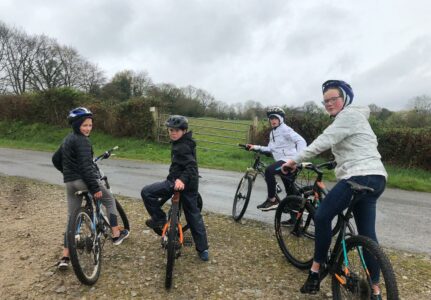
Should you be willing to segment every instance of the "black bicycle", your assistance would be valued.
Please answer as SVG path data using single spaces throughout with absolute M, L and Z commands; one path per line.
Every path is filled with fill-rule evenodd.
M 276 211 L 274 223 L 277 240 L 281 250 L 289 262 L 298 268 L 303 269 L 309 269 L 312 263 L 314 248 L 314 236 L 315 228 L 313 218 L 311 213 L 315 211 L 328 193 L 328 191 L 323 181 L 323 173 L 322 169 L 334 169 L 336 165 L 335 161 L 330 161 L 317 165 L 310 163 L 305 163 L 298 165 L 297 169 L 302 171 L 306 170 L 315 174 L 315 180 L 313 185 L 304 187 L 295 195 L 289 195 L 281 201 Z M 332 223 L 332 235 L 335 235 L 339 230 L 341 226 L 341 222 L 337 216 Z M 350 233 L 355 233 L 355 227 L 349 222 L 348 227 Z M 294 222 L 290 224 L 289 220 L 292 220 L 292 213 L 295 215 Z
M 232 216 L 235 221 L 240 221 L 247 209 L 249 203 L 252 190 L 255 180 L 259 175 L 265 180 L 265 171 L 267 164 L 262 159 L 262 155 L 269 157 L 273 155 L 269 152 L 264 152 L 257 150 L 250 150 L 254 152 L 254 160 L 241 179 L 236 190 L 233 202 Z M 310 174 L 306 174 L 299 169 L 290 175 L 294 175 L 288 180 L 294 180 L 289 192 L 294 195 L 302 195 L 303 193 L 312 189 L 312 185 L 310 185 L 311 179 Z M 278 202 L 280 202 L 280 198 L 279 193 L 283 192 L 278 182 L 276 184 L 276 192 L 275 196 Z M 242 144 L 237 144 L 242 150 L 250 151 L 249 146 Z M 295 218 L 292 213 L 292 218 Z M 285 176 L 284 174 L 279 176 Z
M 76 210 L 71 214 L 68 225 L 67 236 L 68 246 L 70 254 L 70 258 L 75 274 L 82 283 L 88 285 L 92 285 L 97 282 L 101 270 L 102 252 L 106 239 L 112 235 L 111 228 L 107 214 L 102 206 L 100 201 L 95 200 L 88 191 L 79 191 L 75 194 L 83 200 L 81 207 Z M 117 210 L 119 214 L 118 223 L 120 230 L 125 229 L 130 230 L 129 222 L 125 212 L 118 200 L 114 197 Z M 108 190 L 111 191 L 108 179 L 98 167 L 97 164 L 98 160 L 108 159 L 114 150 L 118 149 L 118 147 L 114 147 L 93 160 L 99 172 L 100 178 L 105 184 Z
M 189 229 L 189 224 L 182 225 L 182 209 L 180 198 L 180 192 L 176 190 L 171 198 L 171 206 L 168 213 L 168 219 L 163 228 L 161 243 L 166 252 L 167 261 L 165 279 L 165 288 L 170 290 L 173 280 L 173 272 L 175 261 L 181 254 L 181 249 L 185 243 L 184 232 Z M 201 195 L 198 192 L 197 205 L 201 212 L 203 204 Z M 169 199 L 160 202 L 161 206 L 169 200 Z M 191 245 L 191 241 L 187 244 Z
M 327 275 L 331 275 L 333 299 L 373 299 L 372 280 L 366 261 L 374 260 L 378 265 L 380 270 L 379 277 L 383 279 L 379 285 L 382 297 L 389 299 L 398 299 L 398 289 L 395 274 L 388 258 L 380 246 L 368 237 L 357 235 L 349 220 L 353 218 L 352 208 L 361 197 L 357 196 L 374 190 L 351 181 L 347 181 L 354 192 L 347 212 L 339 214 L 337 224 L 333 230 L 333 234 L 338 232 L 337 238 L 328 254 L 326 264 L 322 265 L 321 280 Z M 287 237 L 281 238 L 277 235 L 279 244 L 289 261 L 300 269 L 309 268 L 312 263 L 314 247 L 314 233 L 310 234 L 307 229 L 307 224 L 311 224 L 314 218 L 316 206 L 314 200 L 303 198 L 298 213 L 295 225 L 289 229 L 290 233 Z M 276 232 L 280 231 L 281 227 L 276 216 Z

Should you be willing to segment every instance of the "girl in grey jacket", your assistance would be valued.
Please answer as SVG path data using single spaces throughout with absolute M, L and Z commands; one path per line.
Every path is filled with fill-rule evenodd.
M 387 174 L 381 161 L 381 157 L 377 149 L 377 139 L 368 121 L 370 110 L 366 107 L 349 106 L 353 99 L 353 91 L 348 83 L 338 80 L 329 80 L 324 83 L 322 87 L 324 99 L 323 103 L 327 111 L 334 120 L 311 144 L 292 159 L 287 161 L 283 166 L 294 169 L 296 165 L 313 157 L 326 150 L 331 149 L 337 163 L 335 171 L 338 182 L 328 194 L 317 210 L 315 216 L 315 247 L 313 263 L 307 280 L 300 290 L 303 293 L 316 293 L 320 288 L 319 273 L 320 265 L 325 262 L 331 240 L 331 222 L 334 217 L 348 207 L 353 193 L 347 180 L 353 181 L 361 185 L 371 187 L 375 191 L 361 196 L 361 198 L 353 208 L 353 213 L 359 234 L 370 238 L 377 242 L 377 238 L 375 230 L 376 202 L 385 189 Z M 374 295 L 379 295 L 379 271 L 377 263 L 371 258 L 365 255 L 365 259 L 368 266 L 373 284 Z
M 275 196 L 276 192 L 276 184 L 275 175 L 277 174 L 281 175 L 280 167 L 287 160 L 294 157 L 306 147 L 306 142 L 303 137 L 298 134 L 290 127 L 284 123 L 285 114 L 284 110 L 278 107 L 273 107 L 268 109 L 267 113 L 272 129 L 270 133 L 268 146 L 261 146 L 248 144 L 249 150 L 257 150 L 263 152 L 270 152 L 276 161 L 265 169 L 265 178 L 268 193 L 267 198 L 263 203 L 257 206 L 257 208 L 266 211 L 272 210 L 277 208 L 279 203 Z M 293 174 L 292 176 L 281 176 L 287 194 L 289 194 L 291 185 L 294 180 Z M 294 222 L 289 220 L 289 224 L 284 225 L 294 224 Z

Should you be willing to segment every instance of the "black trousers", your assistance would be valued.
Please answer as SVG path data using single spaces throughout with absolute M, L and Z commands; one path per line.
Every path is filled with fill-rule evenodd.
M 202 216 L 197 205 L 198 190 L 183 190 L 180 194 L 180 199 L 186 220 L 189 225 L 197 251 L 202 251 L 208 249 L 208 244 L 206 231 Z M 157 182 L 146 186 L 142 189 L 141 194 L 144 204 L 148 212 L 155 223 L 165 224 L 166 220 L 166 214 L 161 208 L 160 203 L 163 203 L 173 195 L 174 191 L 174 183 L 168 180 Z

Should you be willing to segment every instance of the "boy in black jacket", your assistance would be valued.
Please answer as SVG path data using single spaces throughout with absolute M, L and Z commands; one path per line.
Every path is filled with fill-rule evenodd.
M 196 146 L 195 142 L 192 138 L 192 132 L 187 132 L 188 126 L 188 120 L 184 116 L 172 115 L 165 123 L 168 129 L 172 145 L 171 152 L 171 164 L 169 170 L 169 174 L 166 180 L 148 185 L 142 189 L 141 194 L 146 208 L 151 217 L 146 221 L 146 225 L 153 229 L 157 234 L 161 235 L 163 226 L 166 221 L 166 213 L 161 209 L 159 199 L 165 200 L 171 197 L 175 190 L 181 191 L 180 195 L 185 216 L 187 222 L 190 226 L 191 231 L 199 256 L 203 261 L 207 261 L 209 257 L 207 237 L 205 227 L 201 213 L 197 205 L 198 189 L 198 168 L 196 158 Z

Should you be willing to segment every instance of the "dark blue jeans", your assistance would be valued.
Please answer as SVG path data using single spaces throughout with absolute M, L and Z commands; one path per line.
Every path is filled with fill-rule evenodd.
M 290 173 L 286 175 L 281 172 L 281 170 L 276 170 L 276 169 L 281 167 L 285 162 L 281 160 L 275 162 L 268 166 L 265 170 L 265 179 L 267 186 L 268 199 L 269 198 L 274 198 L 276 193 L 276 182 L 275 175 L 282 175 L 280 176 L 284 185 L 286 193 L 288 195 L 292 193 L 291 189 L 292 183 L 294 180 L 293 176 Z
M 315 245 L 314 260 L 319 263 L 324 263 L 326 260 L 331 241 L 331 226 L 333 218 L 348 207 L 352 198 L 353 192 L 346 180 L 341 180 L 330 191 L 317 210 L 315 216 Z M 386 181 L 384 177 L 379 175 L 368 175 L 364 176 L 356 176 L 349 178 L 349 180 L 374 189 L 374 193 L 367 193 L 362 195 L 358 195 L 359 199 L 353 208 L 353 213 L 359 235 L 367 236 L 376 242 L 378 242 L 375 229 L 376 211 L 376 201 L 383 192 L 385 188 Z M 375 260 L 365 253 L 364 257 L 374 283 L 378 283 L 379 279 L 379 270 L 378 265 Z
M 195 242 L 197 251 L 202 251 L 208 249 L 208 245 L 206 231 L 202 216 L 197 205 L 198 190 L 183 190 L 180 194 L 180 199 L 186 220 L 190 227 L 194 242 Z M 170 198 L 174 192 L 174 183 L 170 181 L 166 180 L 161 182 L 157 182 L 146 186 L 142 189 L 141 194 L 144 204 L 147 210 L 154 222 L 162 224 L 166 223 L 166 214 L 161 208 L 160 203 Z

